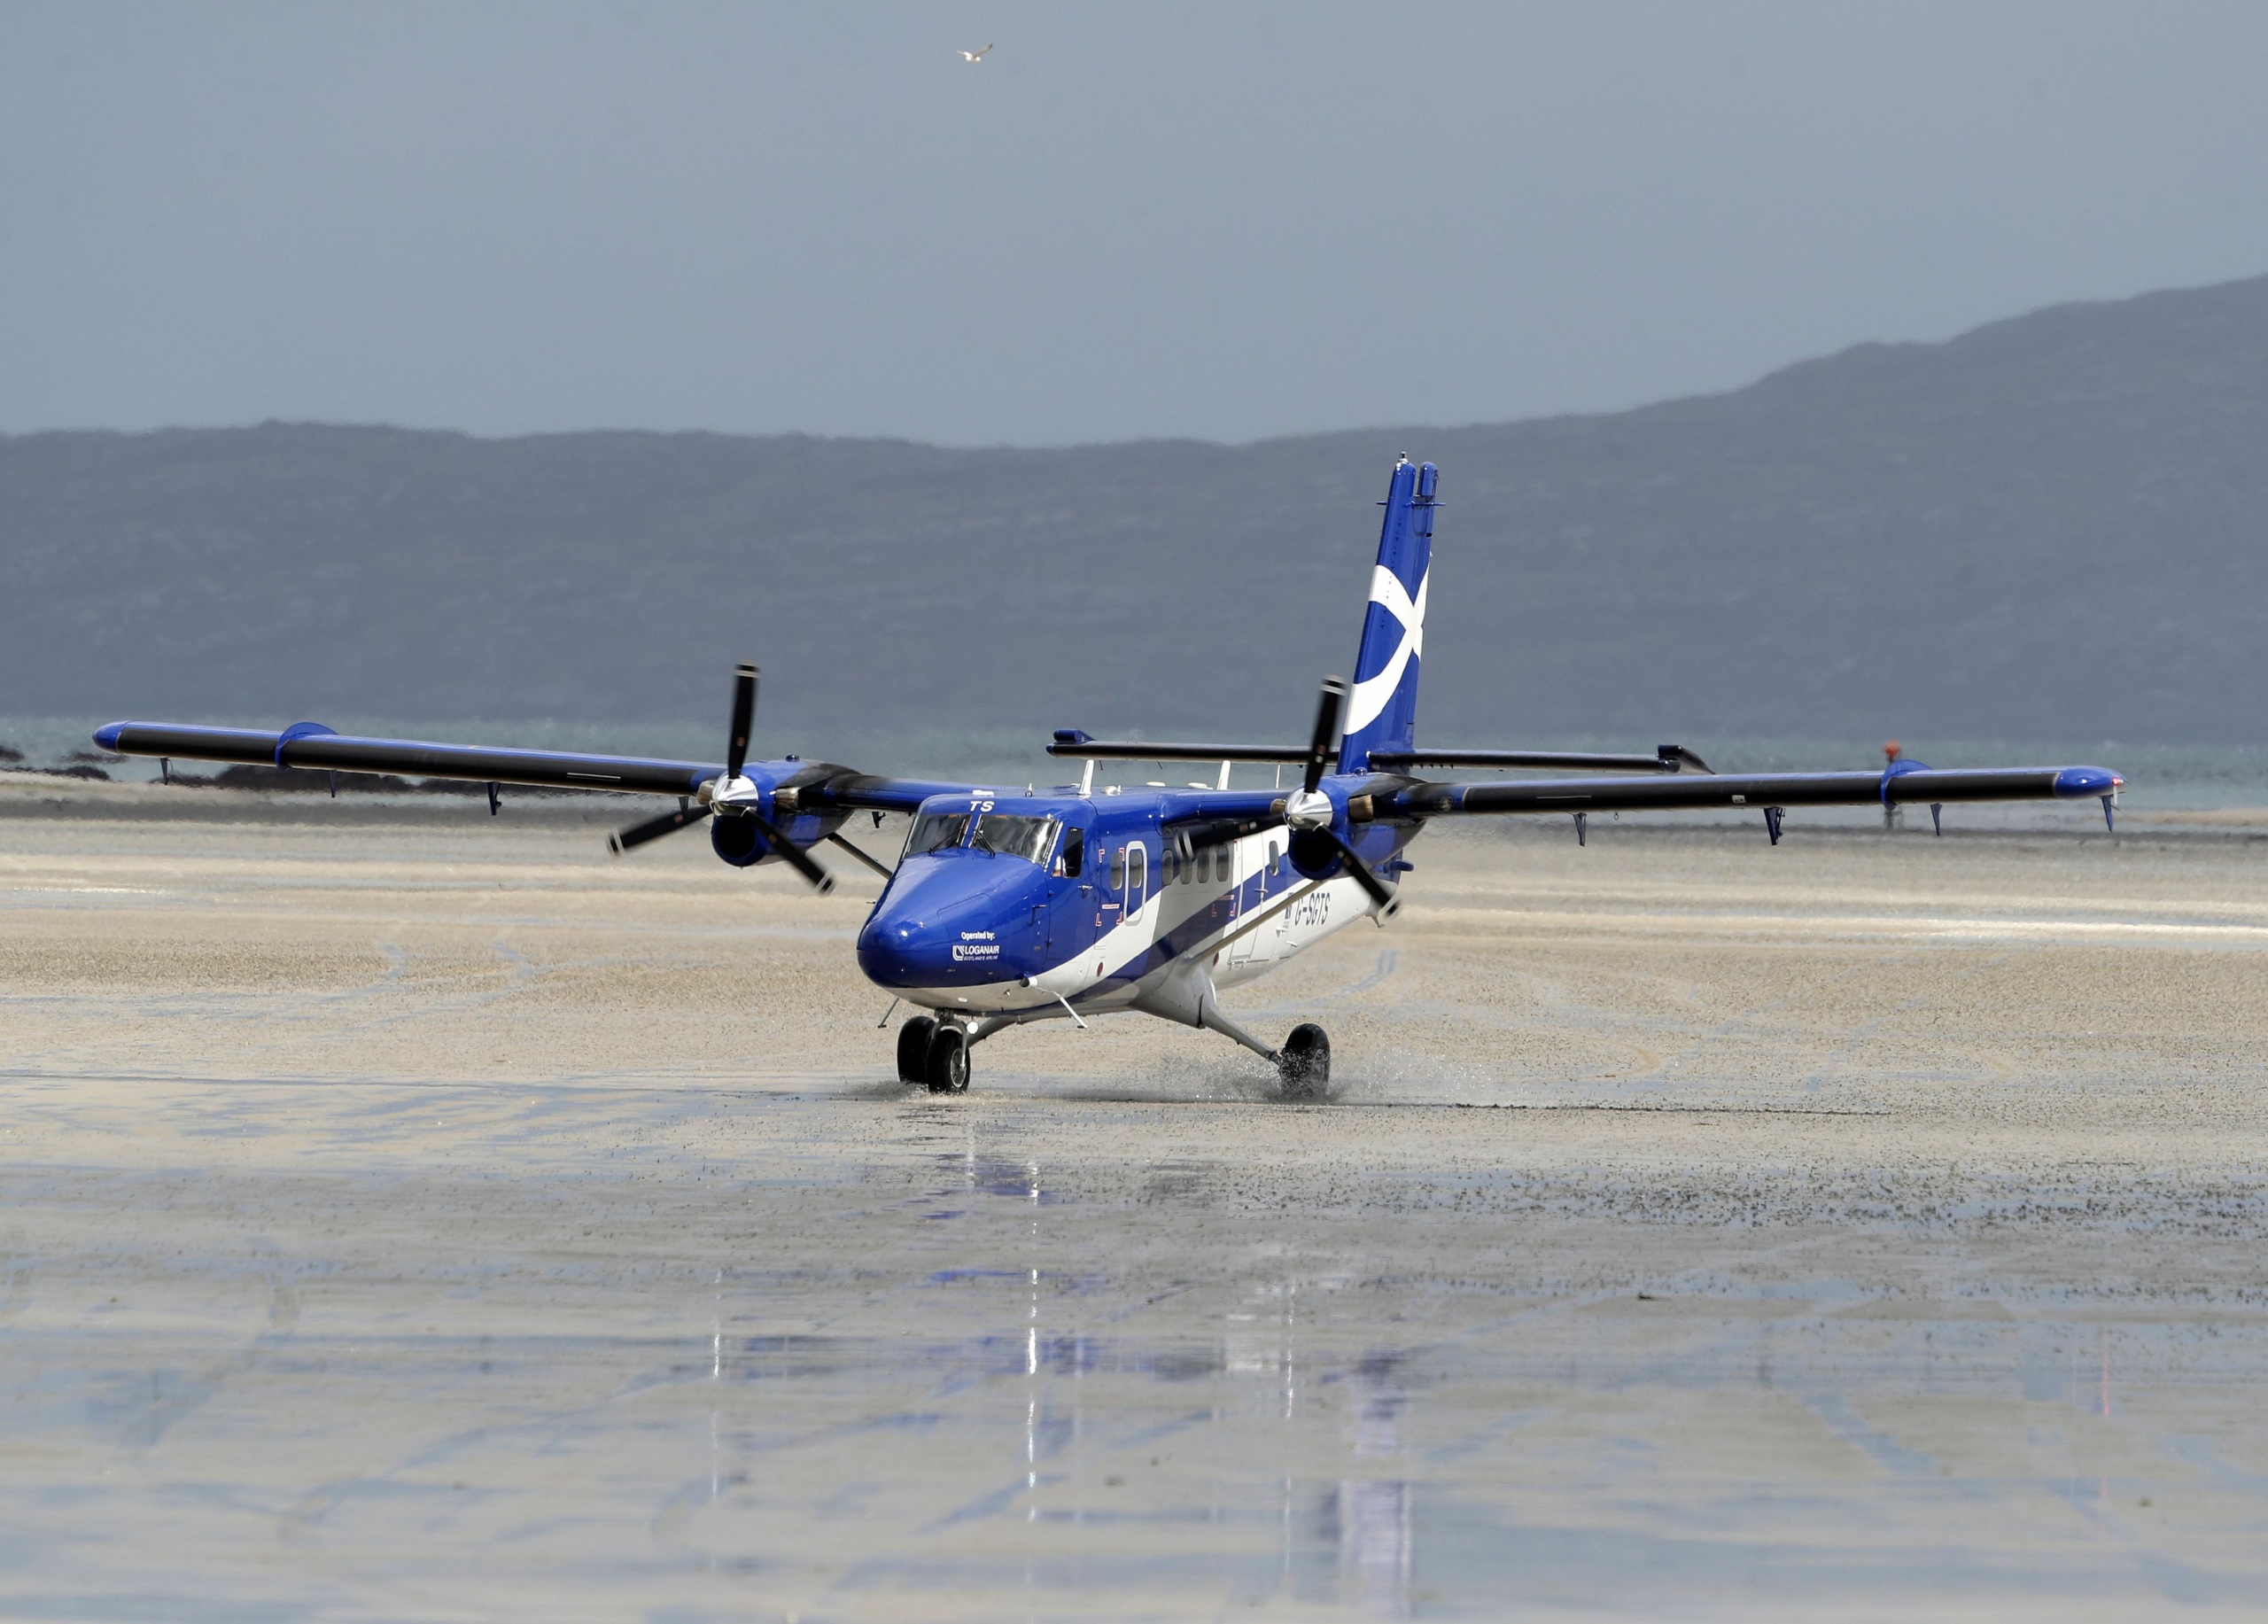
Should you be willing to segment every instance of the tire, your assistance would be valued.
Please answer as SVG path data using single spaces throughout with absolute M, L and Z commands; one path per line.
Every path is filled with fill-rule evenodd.
M 1304 1022 L 1293 1030 L 1278 1053 L 1278 1064 L 1284 1094 L 1289 1099 L 1308 1100 L 1321 1098 L 1328 1090 L 1331 1069 L 1331 1052 L 1328 1036 L 1319 1025 Z
M 966 1093 L 969 1080 L 969 1061 L 967 1034 L 959 1025 L 942 1022 L 936 1025 L 926 1054 L 924 1081 L 932 1093 Z
M 897 1042 L 897 1065 L 899 1080 L 907 1085 L 926 1083 L 927 1057 L 936 1023 L 932 1016 L 917 1015 L 908 1019 L 899 1029 Z

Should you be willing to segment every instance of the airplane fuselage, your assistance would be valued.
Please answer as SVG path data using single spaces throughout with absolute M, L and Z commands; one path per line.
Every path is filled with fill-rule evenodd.
M 1359 884 L 1342 874 L 1305 873 L 1295 862 L 1289 832 L 1281 826 L 1185 850 L 1167 828 L 1199 810 L 1261 811 L 1269 796 L 1140 789 L 1077 795 L 1017 796 L 959 793 L 930 796 L 915 815 L 905 854 L 858 936 L 858 960 L 870 981 L 908 1001 L 944 1014 L 975 1018 L 1098 1013 L 1152 1004 L 1163 984 L 1194 971 L 1222 988 L 1246 983 L 1373 910 Z M 1367 826 L 1355 844 L 1374 868 L 1394 874 L 1415 823 Z M 1325 787 L 1343 794 L 1369 780 L 1350 778 Z M 987 829 L 1003 828 L 1012 838 L 988 841 Z

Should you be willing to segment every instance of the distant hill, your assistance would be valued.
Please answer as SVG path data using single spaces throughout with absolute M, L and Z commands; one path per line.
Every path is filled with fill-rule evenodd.
M 2262 742 L 2268 729 L 2268 277 L 2045 311 L 1933 345 L 1867 346 L 1786 369 L 1738 392 L 1610 415 L 1453 429 L 1394 428 L 1228 446 L 1162 441 L 1048 450 L 951 450 L 894 441 L 595 432 L 501 440 L 385 428 L 296 425 L 136 434 L 61 432 L 0 439 L 0 712 L 226 716 L 270 722 L 311 715 L 722 719 L 729 662 L 757 657 L 773 728 L 981 726 L 1295 736 L 1321 674 L 1349 665 L 1388 465 L 1402 449 L 1444 468 L 1420 727 L 1430 740 L 1493 743 L 1574 734 Z

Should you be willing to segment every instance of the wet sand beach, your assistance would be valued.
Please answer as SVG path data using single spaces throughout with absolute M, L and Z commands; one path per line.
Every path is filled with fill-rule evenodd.
M 849 945 L 874 884 L 842 859 L 835 897 L 717 864 L 697 834 L 609 859 L 619 804 L 394 806 L 0 786 L 1 1613 L 28 1617 L 993 1618 L 2253 1616 L 2268 1588 L 2268 846 L 2221 825 L 2050 834 L 1718 830 L 1518 825 L 1426 836 L 1392 926 L 1359 926 L 1226 1003 L 1264 1035 L 1318 1019 L 1337 1050 L 1331 1100 L 1288 1106 L 1258 1061 L 1219 1038 L 1134 1018 L 1011 1031 L 981 1046 L 967 1097 L 904 1091 Z

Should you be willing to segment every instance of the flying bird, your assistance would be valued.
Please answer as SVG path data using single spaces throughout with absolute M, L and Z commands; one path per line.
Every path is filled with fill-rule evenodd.
M 973 65 L 977 63 L 995 47 L 989 43 L 987 46 L 979 51 L 973 51 L 963 50 L 959 53 L 967 62 Z

